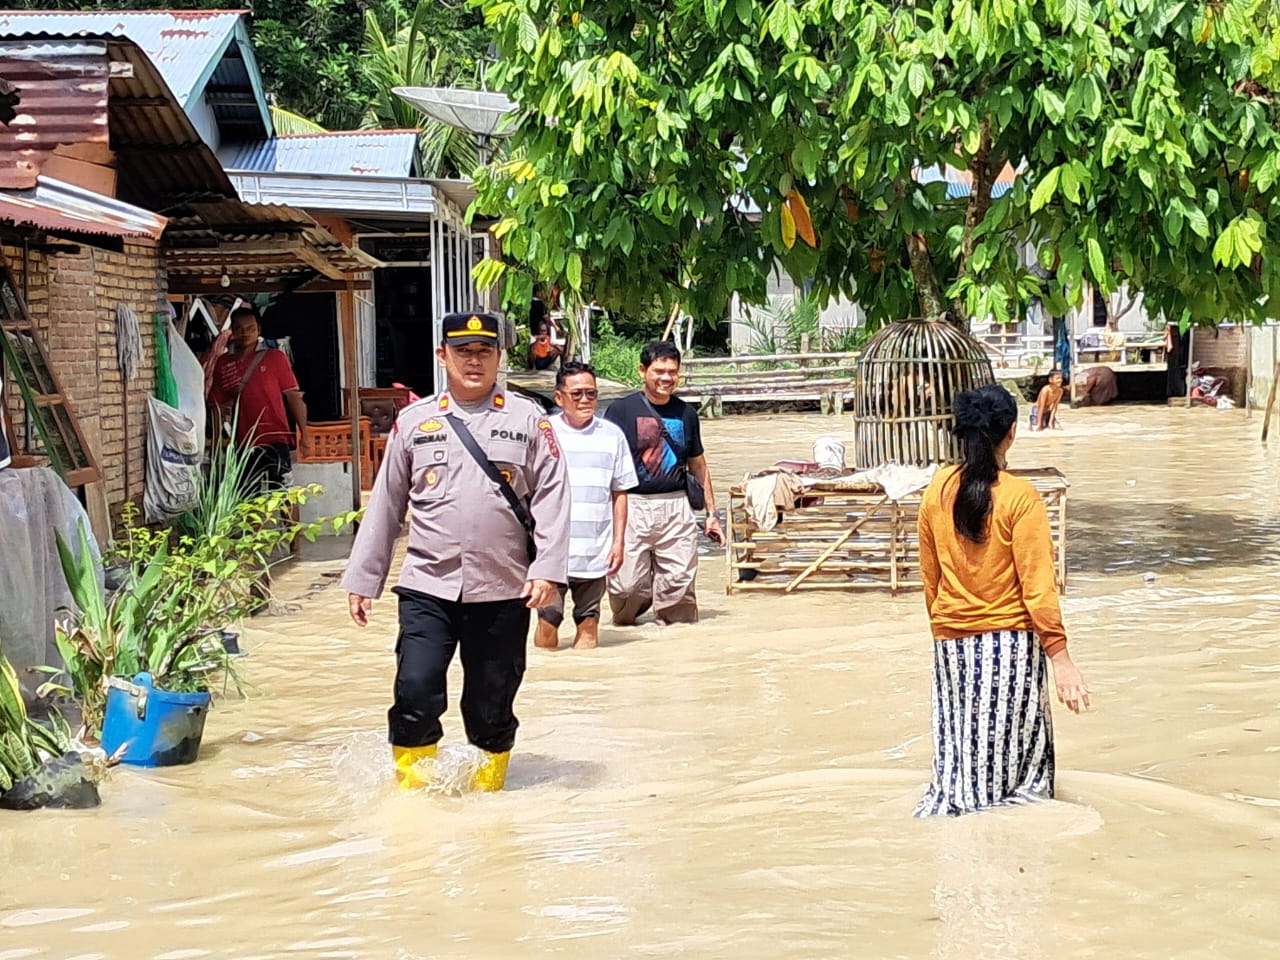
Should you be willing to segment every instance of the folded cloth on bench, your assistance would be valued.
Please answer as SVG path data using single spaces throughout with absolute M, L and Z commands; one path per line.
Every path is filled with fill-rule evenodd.
M 744 483 L 744 497 L 746 511 L 758 530 L 765 531 L 771 530 L 777 525 L 779 511 L 791 511 L 804 491 L 804 485 L 800 478 L 788 472 L 777 471 L 750 478 Z
M 806 485 L 820 484 L 826 489 L 857 489 L 872 484 L 880 486 L 891 500 L 898 500 L 927 487 L 937 469 L 936 463 L 923 467 L 890 463 L 839 478 L 828 480 L 817 479 L 805 480 Z

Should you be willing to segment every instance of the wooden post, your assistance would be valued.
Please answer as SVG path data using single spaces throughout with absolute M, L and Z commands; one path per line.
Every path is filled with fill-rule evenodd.
M 339 295 L 340 336 L 345 375 L 352 442 L 351 480 L 352 484 L 352 510 L 359 510 L 362 502 L 362 485 L 361 470 L 363 450 L 363 441 L 360 430 L 359 375 L 359 354 L 357 340 L 354 284 L 348 279 L 346 287 Z
M 1269 389 L 1267 401 L 1265 405 L 1263 426 L 1261 435 L 1261 439 L 1264 443 L 1268 437 L 1273 405 L 1274 405 L 1277 393 L 1277 381 L 1280 380 L 1280 360 L 1278 360 L 1273 372 L 1273 378 Z

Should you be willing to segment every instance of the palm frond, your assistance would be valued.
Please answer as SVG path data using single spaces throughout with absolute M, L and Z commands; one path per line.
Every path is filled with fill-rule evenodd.
M 307 117 L 279 107 L 273 106 L 269 107 L 272 123 L 277 134 L 290 135 L 327 132 L 325 127 Z

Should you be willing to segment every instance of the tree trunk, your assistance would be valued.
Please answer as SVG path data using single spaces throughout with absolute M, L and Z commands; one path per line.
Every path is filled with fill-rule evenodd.
M 926 320 L 942 320 L 943 310 L 942 299 L 927 241 L 922 234 L 912 233 L 907 236 L 907 249 L 921 315 Z
M 956 273 L 957 279 L 964 277 L 977 244 L 975 232 L 987 214 L 992 202 L 991 189 L 999 168 L 992 161 L 991 119 L 987 117 L 980 122 L 980 142 L 977 150 L 970 160 L 970 168 L 973 178 L 973 185 L 966 211 L 958 268 Z M 964 331 L 968 331 L 968 311 L 962 297 L 952 301 L 952 318 L 954 323 Z

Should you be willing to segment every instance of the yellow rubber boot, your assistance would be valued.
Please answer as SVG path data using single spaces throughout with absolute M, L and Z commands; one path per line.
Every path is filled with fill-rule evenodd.
M 509 761 L 510 752 L 494 753 L 483 751 L 484 761 L 474 774 L 471 786 L 474 791 L 483 792 L 496 792 L 503 789 Z
M 417 764 L 422 760 L 437 757 L 437 744 L 418 747 L 409 747 L 391 746 L 398 786 L 401 791 L 409 792 L 425 788 L 430 782 L 425 773 Z

